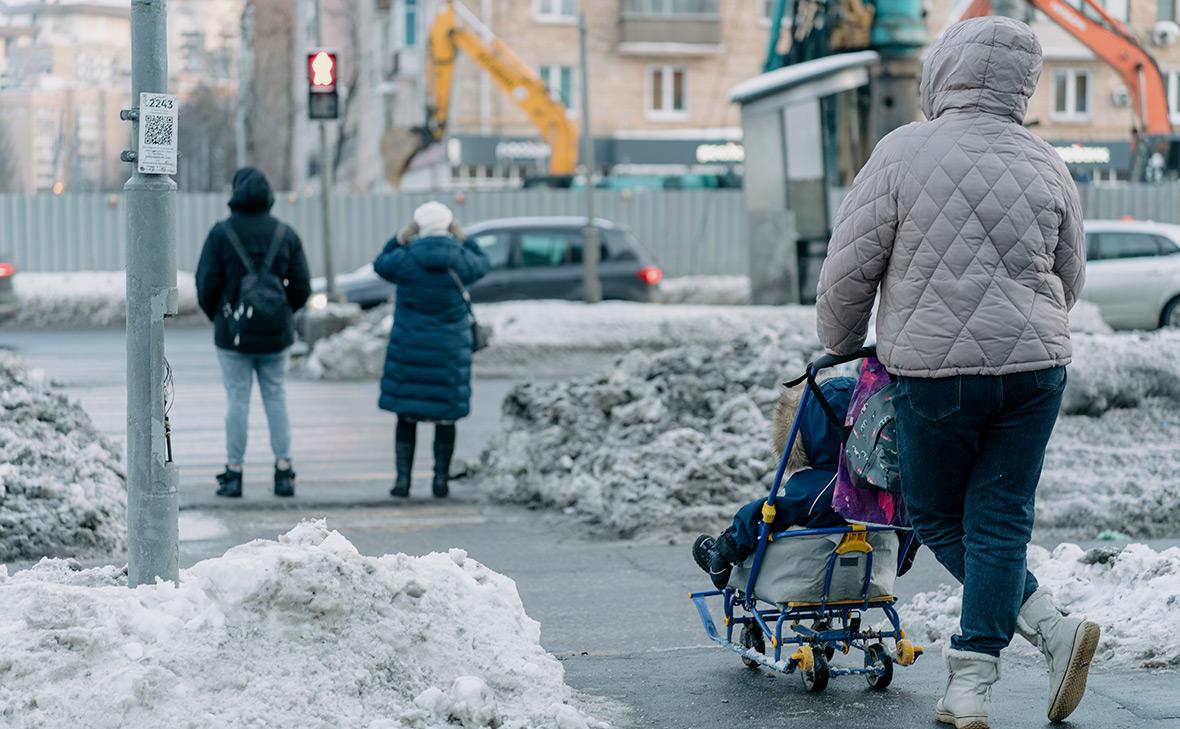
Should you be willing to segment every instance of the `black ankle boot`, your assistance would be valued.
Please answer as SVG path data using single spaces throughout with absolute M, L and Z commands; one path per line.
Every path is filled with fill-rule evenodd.
M 395 446 L 396 468 L 396 484 L 390 492 L 392 496 L 404 498 L 410 495 L 412 472 L 415 450 L 415 442 L 397 442 Z
M 449 472 L 454 450 L 454 441 L 440 440 L 437 435 L 433 444 L 434 460 L 434 473 L 432 485 L 433 495 L 437 498 L 446 498 L 449 494 Z
M 242 495 L 242 489 L 243 475 L 242 471 L 233 471 L 227 467 L 224 472 L 217 475 L 218 488 L 215 495 L 219 496 L 233 498 L 240 498 Z
M 295 479 L 296 475 L 288 461 L 286 468 L 281 468 L 277 462 L 275 466 L 274 477 L 274 494 L 279 497 L 293 497 L 295 494 Z
M 692 548 L 692 553 L 694 560 L 702 570 L 708 573 L 716 589 L 723 589 L 727 586 L 732 570 L 732 564 L 726 561 L 719 552 L 717 546 L 717 540 L 708 535 L 702 534 L 695 541 Z

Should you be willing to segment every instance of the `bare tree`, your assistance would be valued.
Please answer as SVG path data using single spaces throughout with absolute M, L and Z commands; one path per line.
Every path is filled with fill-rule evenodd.
M 234 97 L 232 92 L 216 90 L 202 85 L 182 100 L 180 112 L 184 121 L 184 132 L 178 140 L 181 165 L 178 182 L 181 190 L 203 192 L 223 191 L 228 188 L 236 165 L 234 122 Z
M 251 79 L 240 79 L 240 83 L 250 83 L 252 101 L 247 120 L 248 158 L 266 174 L 277 190 L 290 190 L 292 185 L 291 150 L 296 109 L 293 94 L 293 65 L 290 60 L 295 52 L 293 45 L 294 4 L 288 0 L 249 0 L 253 13 L 253 74 Z

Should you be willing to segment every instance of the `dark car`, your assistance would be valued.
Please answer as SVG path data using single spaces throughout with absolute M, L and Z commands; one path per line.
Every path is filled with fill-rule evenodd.
M 18 301 L 14 286 L 14 281 L 16 269 L 9 256 L 0 253 L 0 321 L 7 320 L 15 314 L 18 308 Z
M 527 299 L 582 300 L 582 262 L 584 217 L 528 217 L 489 220 L 466 227 L 466 235 L 484 250 L 491 262 L 491 272 L 469 288 L 472 298 L 477 303 Z M 647 302 L 656 300 L 663 274 L 628 230 L 605 220 L 595 219 L 601 243 L 600 274 L 603 298 Z M 369 309 L 393 297 L 394 286 L 378 277 L 370 266 L 336 277 L 337 291 L 348 301 Z M 316 279 L 313 283 L 313 296 L 309 304 L 313 309 L 326 305 L 324 279 Z

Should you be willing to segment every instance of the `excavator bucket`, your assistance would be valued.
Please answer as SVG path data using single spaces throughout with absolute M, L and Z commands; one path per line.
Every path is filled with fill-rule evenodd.
M 380 145 L 386 179 L 394 190 L 399 189 L 401 181 L 416 156 L 426 148 L 437 143 L 433 135 L 423 128 L 403 128 L 391 127 L 384 132 Z

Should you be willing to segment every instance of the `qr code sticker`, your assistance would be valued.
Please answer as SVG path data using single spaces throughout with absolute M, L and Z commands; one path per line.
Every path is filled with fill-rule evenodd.
M 147 114 L 143 117 L 144 131 L 143 141 L 147 145 L 171 146 L 173 142 L 173 120 L 171 116 Z

